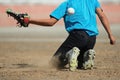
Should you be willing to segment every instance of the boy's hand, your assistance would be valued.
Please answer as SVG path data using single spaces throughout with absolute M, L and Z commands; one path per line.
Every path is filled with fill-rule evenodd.
M 29 23 L 29 18 L 30 18 L 27 13 L 23 14 L 18 14 L 9 9 L 7 10 L 6 11 L 7 15 L 8 13 L 8 17 L 9 15 L 15 19 L 16 21 L 17 19 L 17 23 L 19 27 L 23 27 L 22 26 L 24 27 L 28 27 Z
M 113 35 L 109 35 L 110 43 L 112 45 L 114 45 L 116 41 L 116 40 Z

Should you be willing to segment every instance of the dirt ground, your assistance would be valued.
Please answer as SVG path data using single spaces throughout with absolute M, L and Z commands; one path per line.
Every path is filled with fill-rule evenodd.
M 96 54 L 95 62 L 95 66 L 93 70 L 78 70 L 74 72 L 67 71 L 69 70 L 67 69 L 57 70 L 49 65 L 49 62 L 52 56 L 57 49 L 65 39 L 65 38 L 67 35 L 68 34 L 63 31 L 64 32 L 60 32 L 64 29 L 59 28 L 58 27 L 56 33 L 51 30 L 55 30 L 57 29 L 51 29 L 45 28 L 43 31 L 43 28 L 37 29 L 39 28 L 31 28 L 27 29 L 21 28 L 23 29 L 13 28 L 0 28 L 0 80 L 120 80 L 120 39 L 119 32 L 120 28 L 116 27 L 112 28 L 113 31 L 115 36 L 117 37 L 118 42 L 113 46 L 110 45 L 106 35 L 103 33 L 98 36 L 97 41 L 95 48 Z M 101 31 L 103 30 L 101 29 L 100 29 Z M 57 33 L 58 31 L 58 35 Z

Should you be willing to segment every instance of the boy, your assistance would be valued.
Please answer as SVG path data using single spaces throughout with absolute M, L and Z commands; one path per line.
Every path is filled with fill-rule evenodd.
M 29 23 L 30 24 L 32 24 L 44 26 L 52 26 L 56 23 L 62 18 L 64 18 L 64 21 L 66 30 L 69 34 L 69 36 L 67 38 L 59 48 L 56 52 L 53 57 L 53 59 L 57 64 L 58 67 L 63 67 L 67 64 L 69 64 L 69 70 L 74 71 L 77 69 L 75 68 L 81 68 L 83 67 L 85 69 L 93 67 L 93 61 L 95 53 L 95 52 L 93 49 L 96 42 L 96 36 L 98 35 L 98 31 L 96 19 L 96 14 L 97 14 L 107 33 L 110 40 L 110 44 L 115 44 L 115 39 L 113 35 L 112 34 L 108 20 L 103 11 L 101 8 L 100 3 L 96 0 L 67 0 L 62 3 L 50 14 L 50 18 L 48 19 L 38 19 L 38 20 L 30 18 Z M 74 11 L 74 13 L 70 14 L 68 11 L 69 8 L 72 8 Z M 29 21 L 26 21 L 23 23 L 27 22 Z

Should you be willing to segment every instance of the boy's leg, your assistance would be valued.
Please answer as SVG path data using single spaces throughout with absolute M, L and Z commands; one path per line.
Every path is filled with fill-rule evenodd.
M 83 31 L 73 31 L 71 32 L 70 32 L 69 36 L 67 38 L 63 43 L 58 49 L 55 54 L 54 53 L 53 60 L 55 57 L 55 61 L 58 65 L 59 67 L 60 65 L 63 66 L 68 63 L 68 59 L 66 57 L 66 53 L 74 47 L 79 47 L 77 46 L 81 44 L 81 46 L 84 46 L 86 43 L 86 37 L 85 39 L 84 34 L 87 34 Z
M 57 68 L 63 68 L 67 63 L 68 65 L 68 58 L 66 57 L 66 53 L 75 46 L 74 36 L 73 36 L 70 34 L 60 47 L 58 49 L 53 56 L 52 61 L 54 66 L 55 64 Z
M 84 63 L 83 58 L 84 54 L 86 50 L 81 49 L 80 51 L 80 55 L 78 57 L 78 69 L 82 69 L 83 67 L 83 61 Z
M 70 32 L 70 35 L 68 37 L 59 48 L 56 52 L 53 57 L 55 57 L 59 60 L 57 60 L 58 62 L 56 63 L 61 63 L 59 64 L 63 66 L 68 63 L 68 59 L 66 57 L 66 53 L 74 47 L 79 47 L 77 48 L 82 49 L 87 43 L 88 36 L 85 31 L 77 30 L 73 30 L 75 31 Z
M 84 53 L 90 49 L 93 49 L 96 42 L 96 36 L 91 36 L 93 37 L 89 37 L 87 44 L 84 48 L 82 48 L 79 56 L 78 57 L 78 69 L 79 69 L 83 68 L 84 58 Z

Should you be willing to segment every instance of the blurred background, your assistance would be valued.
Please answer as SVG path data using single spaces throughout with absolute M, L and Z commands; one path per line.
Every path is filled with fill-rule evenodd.
M 9 18 L 7 17 L 5 13 L 6 9 L 10 8 L 11 9 L 14 11 L 21 12 L 25 13 L 25 12 L 29 13 L 29 15 L 33 18 L 48 18 L 50 13 L 63 1 L 65 0 L 0 0 L 0 26 L 13 26 L 15 25 L 15 21 L 13 21 Z M 120 0 L 99 0 L 104 11 L 106 13 L 109 20 L 111 24 L 120 24 Z M 60 24 L 62 23 L 60 22 L 59 22 Z
M 31 18 L 39 19 L 44 18 L 49 18 L 49 14 L 62 2 L 65 0 L 0 0 L 0 39 L 1 41 L 8 40 L 6 37 L 10 39 L 19 40 L 17 39 L 22 39 L 22 40 L 27 38 L 27 41 L 31 37 L 33 37 L 34 40 L 39 40 L 43 39 L 44 42 L 44 40 L 43 38 L 51 39 L 55 41 L 57 41 L 53 38 L 57 38 L 60 42 L 61 38 L 63 41 L 67 35 L 67 33 L 64 28 L 64 24 L 62 19 L 55 25 L 54 26 L 56 27 L 51 27 L 54 29 L 48 28 L 46 28 L 40 27 L 36 25 L 28 25 L 30 26 L 29 29 L 23 29 L 25 28 L 19 29 L 18 29 L 14 26 L 16 26 L 16 21 L 12 18 L 7 16 L 6 12 L 5 14 L 6 9 L 12 9 L 14 11 L 22 13 L 27 13 L 29 14 Z M 108 18 L 113 32 L 118 39 L 119 37 L 119 33 L 120 27 L 119 29 L 120 23 L 120 0 L 99 0 L 103 9 L 106 14 Z M 98 23 L 100 30 L 99 28 L 100 33 L 99 40 L 106 41 L 106 34 L 99 20 L 97 18 Z M 48 33 L 50 33 L 51 36 L 48 36 Z M 16 37 L 20 37 L 18 38 L 16 39 Z M 58 33 L 57 35 L 55 34 Z M 9 37 L 8 35 L 9 33 Z M 37 27 L 34 27 L 35 26 Z M 39 38 L 41 39 L 38 39 Z
M 20 4 L 57 4 L 65 0 L 0 0 L 0 3 L 5 4 L 17 4 L 15 3 Z M 120 0 L 99 0 L 100 2 L 105 3 L 116 3 L 116 4 L 120 3 Z

